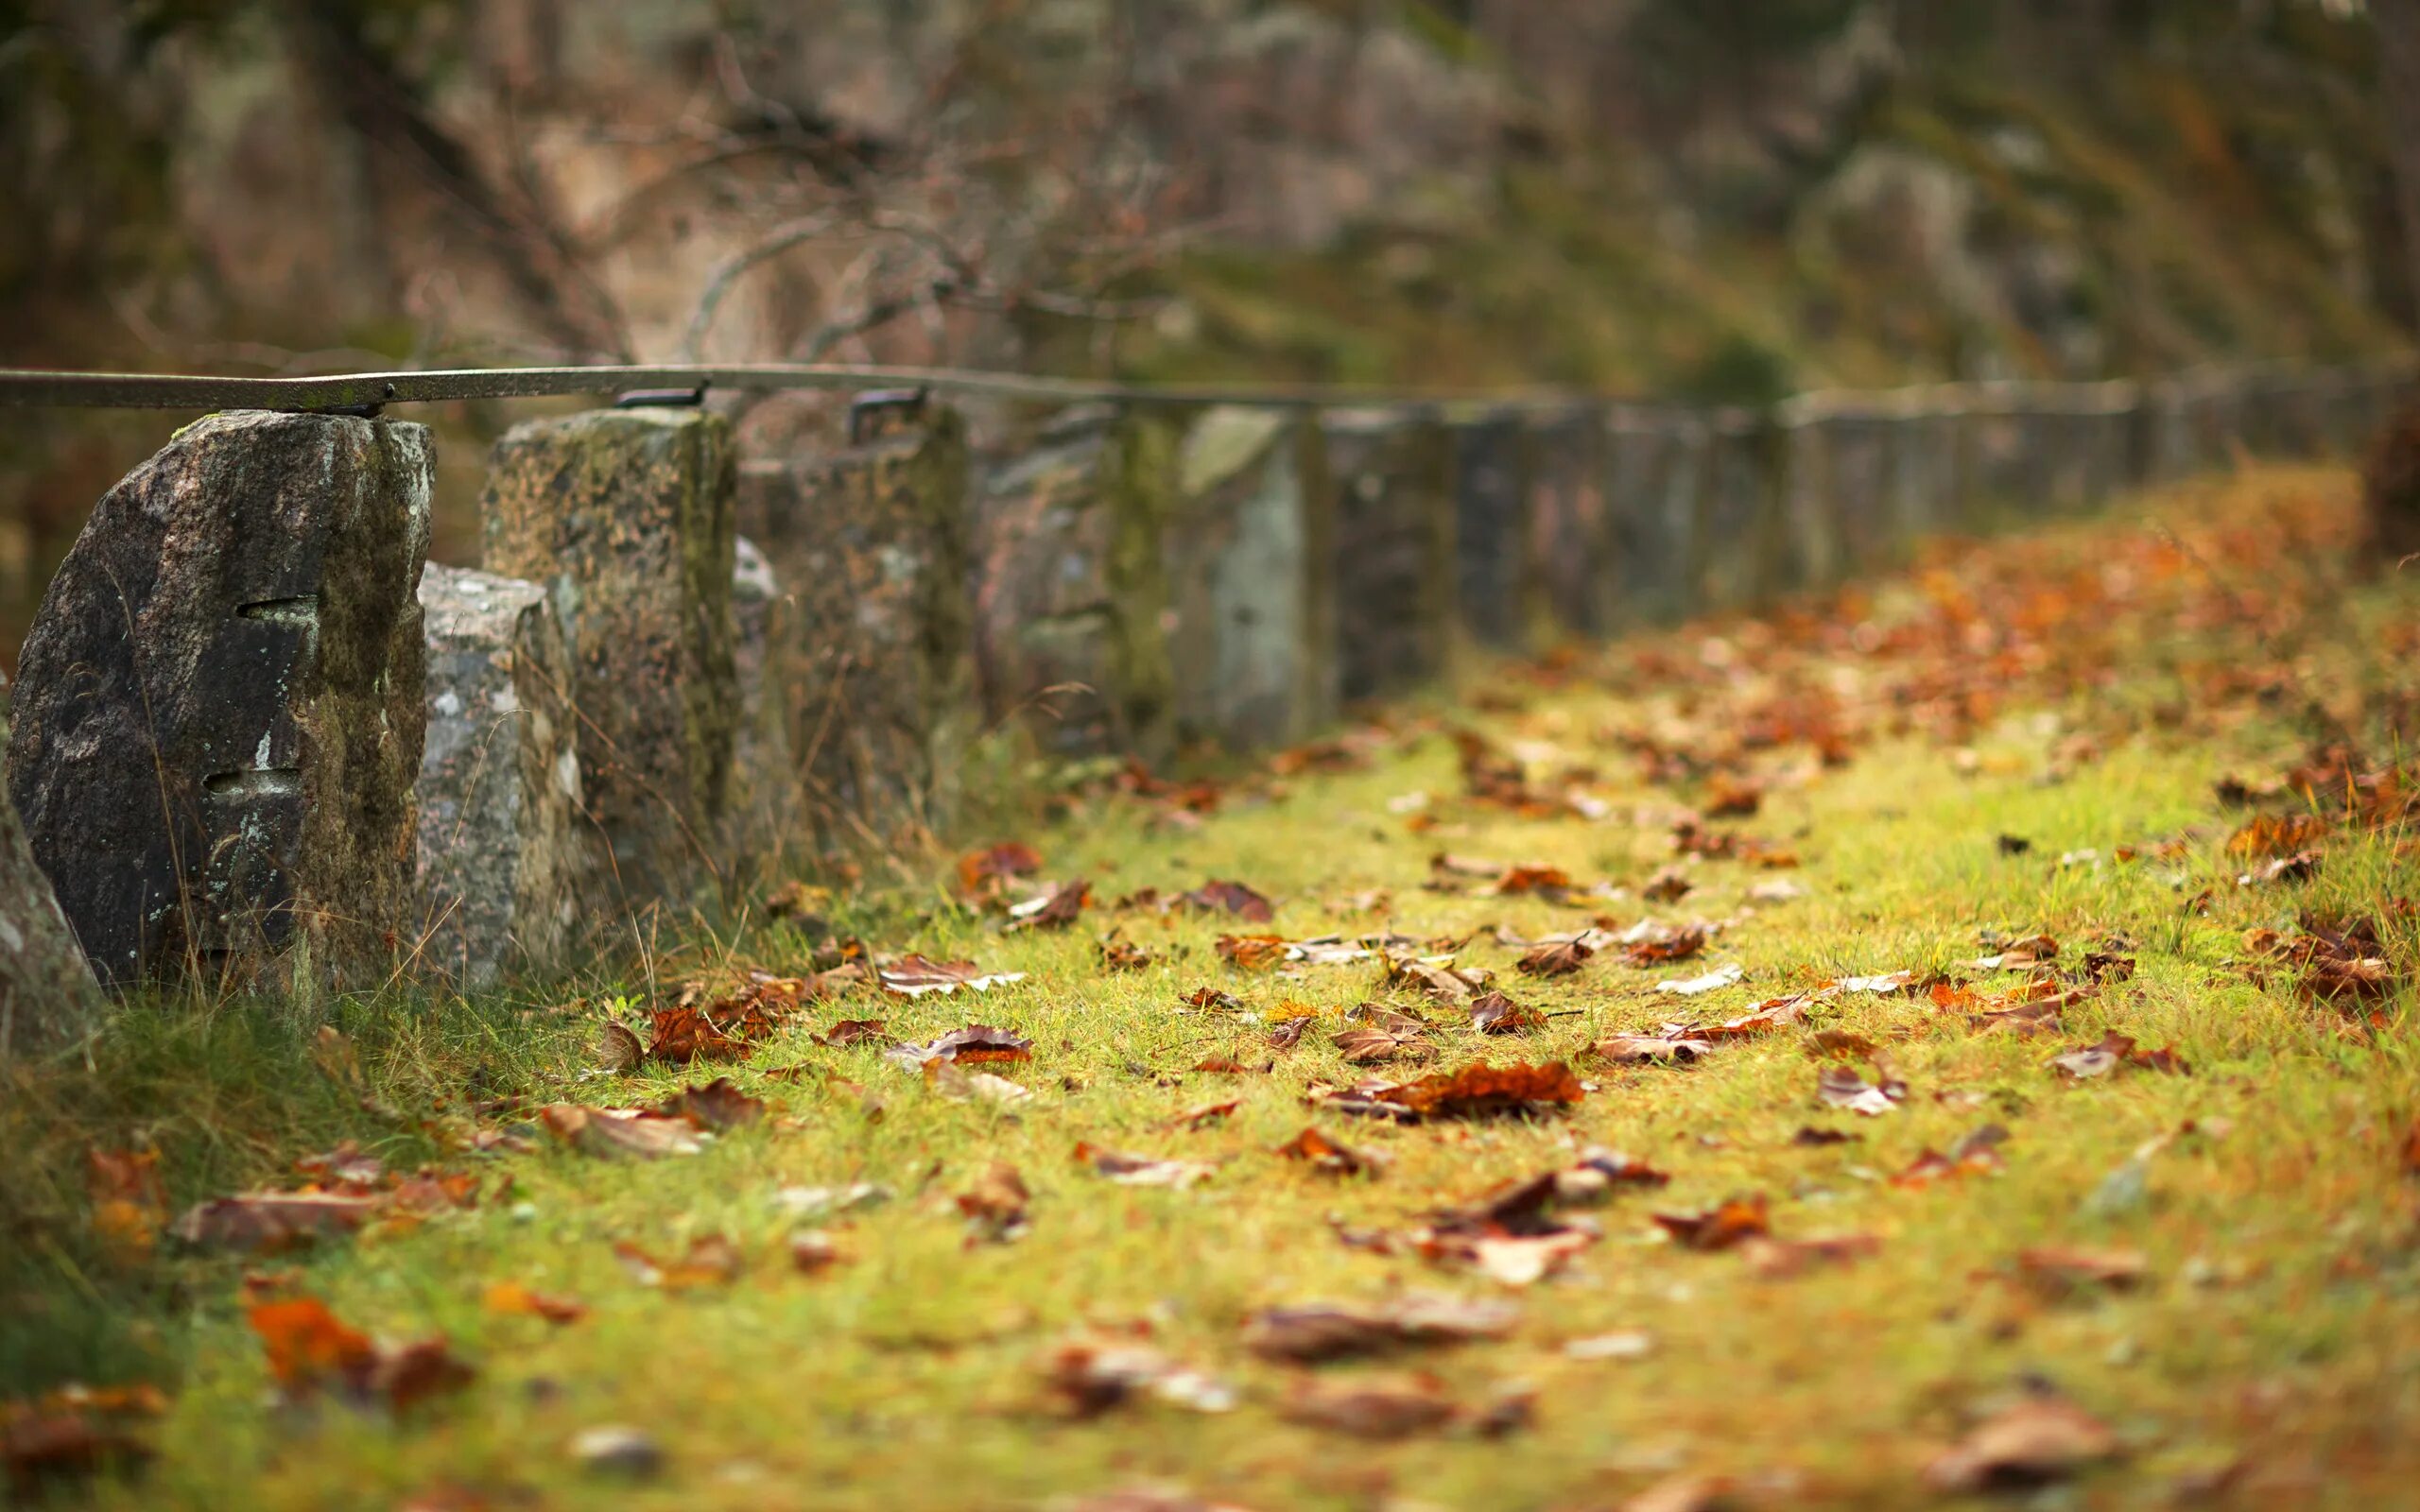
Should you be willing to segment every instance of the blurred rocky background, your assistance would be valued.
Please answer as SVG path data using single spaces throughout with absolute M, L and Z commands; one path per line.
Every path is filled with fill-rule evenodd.
M 1956 377 L 2134 375 L 2223 360 L 2334 360 L 2409 345 L 2416 308 L 2393 153 L 2420 153 L 2419 89 L 2382 89 L 2382 39 L 2420 0 L 0 0 L 0 364 L 286 374 L 375 367 L 698 358 L 951 363 L 1092 375 L 1575 385 L 1639 394 L 1755 402 L 1796 388 Z M 0 413 L 0 666 L 84 511 L 177 417 Z M 441 433 L 440 558 L 469 560 L 477 475 L 504 406 L 432 409 Z M 822 421 L 818 400 L 759 404 L 744 419 L 760 441 Z

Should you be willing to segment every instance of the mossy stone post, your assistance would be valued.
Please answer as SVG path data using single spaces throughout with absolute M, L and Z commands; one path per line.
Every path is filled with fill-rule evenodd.
M 1895 542 L 1894 560 L 1910 560 L 1919 542 L 1955 520 L 1955 496 L 1958 488 L 1955 428 L 1929 394 L 1910 395 L 1887 420 L 1892 532 Z
M 1744 610 L 1767 602 L 1785 588 L 1792 573 L 1788 561 L 1790 542 L 1781 522 L 1788 490 L 1786 435 L 1773 413 L 1729 407 L 1709 416 L 1710 454 L 1692 574 L 1705 608 L 1720 611 Z
M 976 515 L 974 641 L 984 706 L 993 719 L 1022 718 L 1046 752 L 1073 756 L 1119 752 L 1155 761 L 1173 749 L 1176 694 L 1165 618 L 1170 609 L 1161 537 L 1174 502 L 1177 424 L 1168 414 L 1084 405 L 1058 416 L 1024 451 L 986 478 Z
M 1785 404 L 1778 412 L 1782 445 L 1787 455 L 1785 523 L 1796 579 L 1804 586 L 1819 587 L 1837 581 L 1845 569 L 1839 495 L 1834 480 L 1838 420 L 1827 412 L 1824 396 L 1811 395 Z
M 418 781 L 418 874 L 425 922 L 418 964 L 432 966 L 463 986 L 485 987 L 514 967 L 540 972 L 559 965 L 576 935 L 580 903 L 596 876 L 597 840 L 583 811 L 569 654 L 549 596 L 537 583 L 431 563 L 419 585 L 426 639 L 426 736 Z
M 562 625 L 571 662 L 583 798 L 606 845 L 614 884 L 626 909 L 689 893 L 700 874 L 727 872 L 717 841 L 727 801 L 738 711 L 731 594 L 735 560 L 734 516 L 735 456 L 727 419 L 695 407 L 632 407 L 527 422 L 509 431 L 494 449 L 483 500 L 484 564 L 489 571 L 544 587 Z
M 1627 626 L 1660 626 L 1679 623 L 1699 608 L 1691 574 L 1709 437 L 1697 416 L 1679 409 L 1617 404 L 1607 417 L 1607 501 L 1621 589 L 1622 623 Z
M 0 784 L 0 1064 L 14 1056 L 38 1053 L 69 1043 L 91 1030 L 99 1021 L 103 1001 L 95 978 L 58 903 L 52 885 L 34 858 L 7 784 Z M 0 768 L 5 768 L 9 743 L 9 683 L 0 675 Z
M 233 411 L 197 421 L 102 498 L 51 584 L 22 651 L 8 780 L 31 849 L 96 973 L 113 987 L 198 967 L 208 979 L 277 987 L 372 987 L 385 979 L 413 921 L 414 783 L 422 754 L 424 646 L 416 589 L 427 548 L 433 448 L 424 426 L 349 417 Z
M 1241 751 L 1300 739 L 1334 715 L 1338 682 L 1330 573 L 1333 505 L 1317 416 L 1304 410 L 1215 405 L 1190 417 L 1178 453 L 1176 501 L 1163 534 L 1163 572 L 1171 595 L 1168 640 L 1179 734 Z
M 740 526 L 762 549 L 781 586 L 767 652 L 767 674 L 813 840 L 824 851 L 894 848 L 945 826 L 958 794 L 959 762 L 977 725 L 968 585 L 971 547 L 967 428 L 959 411 L 918 391 L 870 391 L 853 402 L 838 447 L 742 466 Z
M 800 816 L 801 785 L 789 741 L 783 651 L 797 640 L 791 625 L 796 609 L 765 554 L 745 536 L 736 538 L 731 593 L 736 716 L 721 850 L 731 866 L 727 879 L 736 888 L 778 883 L 784 871 Z
M 1537 622 L 1534 607 L 1539 597 L 1533 573 L 1533 519 L 1530 504 L 1532 470 L 1530 431 L 1521 415 L 1493 413 L 1456 418 L 1451 426 L 1454 447 L 1455 546 L 1460 628 L 1472 645 L 1493 650 L 1524 649 Z
M 1344 700 L 1360 700 L 1401 692 L 1440 677 L 1446 669 L 1455 613 L 1454 529 L 1451 439 L 1439 418 L 1424 411 L 1343 410 L 1320 417 L 1335 515 L 1331 557 L 1339 693 Z
M 1540 415 L 1531 424 L 1533 578 L 1542 584 L 1546 622 L 1537 634 L 1544 639 L 1606 636 L 1620 615 L 1621 590 L 1612 522 L 1606 497 L 1605 427 L 1602 410 L 1587 405 L 1566 413 Z

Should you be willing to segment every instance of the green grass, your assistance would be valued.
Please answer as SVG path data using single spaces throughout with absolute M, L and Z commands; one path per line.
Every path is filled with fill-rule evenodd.
M 1590 653 L 1567 680 L 1508 669 L 1479 703 L 1399 711 L 1366 771 L 1239 782 L 1199 829 L 1170 829 L 1147 801 L 1098 794 L 1032 839 L 1053 876 L 1092 878 L 1096 904 L 1071 933 L 1002 935 L 943 886 L 839 899 L 832 921 L 877 949 L 967 956 L 1027 978 L 980 996 L 822 1003 L 731 1074 L 776 1115 L 688 1159 L 614 1165 L 561 1146 L 468 1163 L 489 1185 L 478 1206 L 269 1263 L 358 1328 L 397 1340 L 444 1333 L 479 1379 L 400 1420 L 331 1403 L 281 1408 L 241 1311 L 240 1261 L 179 1253 L 114 1273 L 79 1215 L 82 1147 L 158 1146 L 180 1203 L 260 1178 L 348 1132 L 403 1166 L 441 1157 L 424 1120 L 460 1122 L 475 1067 L 487 1091 L 640 1106 L 712 1071 L 584 1079 L 595 1017 L 542 1011 L 607 979 L 508 1002 L 347 1004 L 339 1015 L 385 1117 L 318 1068 L 310 1026 L 259 1005 L 131 1010 L 79 1070 L 21 1074 L 1 1124 L 13 1251 L 7 1273 L 11 1385 L 153 1374 L 175 1391 L 146 1474 L 99 1486 L 101 1503 L 277 1507 L 429 1504 L 761 1507 L 1024 1506 L 1156 1480 L 1252 1507 L 1608 1506 L 1680 1469 L 1735 1475 L 1779 1504 L 1933 1505 L 1921 1467 L 1994 1397 L 2040 1376 L 2117 1429 L 2128 1453 L 2038 1504 L 2152 1506 L 2231 1466 L 2240 1504 L 2392 1505 L 2420 1473 L 2420 1252 L 2399 1145 L 2420 1101 L 2406 985 L 2373 1026 L 2246 977 L 2242 934 L 2311 909 L 2377 914 L 2408 979 L 2419 868 L 2401 831 L 2333 833 L 2313 883 L 2237 889 L 2215 782 L 2278 771 L 2331 719 L 2387 754 L 2385 723 L 2411 706 L 2415 591 L 2346 577 L 2341 475 L 2270 472 L 2164 501 L 2157 526 L 2133 518 L 1957 553 L 1869 595 L 1874 625 L 1919 625 L 1924 595 L 1958 603 L 2024 654 L 1875 650 L 1834 615 L 1703 627 Z M 1921 998 L 1850 998 L 1809 1019 L 1879 1042 L 1912 1091 L 1896 1113 L 1865 1120 L 1820 1107 L 1803 1032 L 1736 1041 L 1687 1069 L 1579 1066 L 1595 1088 L 1577 1110 L 1539 1121 L 1394 1127 L 1305 1108 L 1306 1086 L 1356 1077 L 1326 1041 L 1340 1009 L 1385 992 L 1367 965 L 1240 973 L 1212 953 L 1221 930 L 1547 933 L 1598 915 L 1725 922 L 1703 961 L 1646 971 L 1601 954 L 1578 975 L 1536 983 L 1482 935 L 1460 957 L 1555 1019 L 1529 1035 L 1479 1039 L 1436 1009 L 1437 1066 L 1573 1057 L 1598 1035 L 1741 1013 L 1756 1000 L 1841 972 L 1965 971 L 1984 929 L 2052 933 L 2066 967 L 2107 934 L 2131 936 L 2139 971 L 2072 1010 L 2048 1040 L 1979 1034 Z M 1406 1289 L 1514 1298 L 1523 1319 L 1510 1339 L 1408 1354 L 1474 1406 L 1516 1383 L 1537 1391 L 1534 1425 L 1500 1440 L 1450 1432 L 1377 1444 L 1285 1421 L 1274 1409 L 1305 1372 L 1248 1356 L 1239 1325 L 1256 1307 Z M 1594 1209 L 1603 1239 L 1529 1290 L 1340 1243 L 1333 1226 L 1395 1229 L 1603 1143 L 1668 1170 L 1671 1185 Z M 1773 694 L 1831 691 L 1855 737 L 1848 765 L 1816 772 L 1805 746 L 1745 749 L 1732 765 L 1772 784 L 1761 814 L 1728 824 L 1798 850 L 1793 872 L 1705 861 L 1680 902 L 1642 905 L 1637 886 L 1670 856 L 1665 814 L 1701 792 L 1646 785 L 1615 736 L 1647 730 L 1703 757 L 1722 754 Z M 1137 1327 L 1164 1352 L 1235 1383 L 1243 1402 L 1220 1417 L 1145 1402 L 1076 1422 L 1053 1406 L 1035 1362 L 1079 1329 Z M 1035 1041 L 1016 1108 L 946 1101 L 868 1048 L 818 1047 L 813 1029 L 868 1015 L 918 1040 L 971 1022 L 1012 1026 Z M 1873 1258 L 1780 1280 L 1664 1242 L 1648 1214 L 1767 1194 L 1777 1235 L 1875 1234 Z M 1534 772 L 1593 765 L 1609 819 L 1524 819 L 1462 800 L 1447 725 L 1526 750 Z M 1567 905 L 1424 889 L 1435 850 L 1557 867 L 1631 893 Z M 2044 1243 L 2140 1249 L 2151 1275 L 2135 1291 L 2052 1302 L 2007 1277 L 2017 1250 Z M 848 1259 L 818 1277 L 792 1272 L 777 1190 L 868 1180 L 893 1195 L 833 1225 Z M 1180 1011 L 1179 995 L 1208 983 L 1266 1012 L 1307 1003 L 1323 1018 L 1266 1076 L 1193 1073 L 1211 1053 L 1267 1056 L 1256 1026 Z M 625 1274 L 615 1241 L 669 1256 L 708 1232 L 735 1239 L 750 1264 L 734 1285 L 666 1295 Z M 1113 899 L 1238 877 L 1281 902 L 1273 926 L 1109 911 Z M 999 1160 L 1031 1187 L 1030 1231 L 1012 1245 L 972 1246 L 951 1198 Z M 2113 1028 L 2186 1057 L 2190 1076 L 2128 1071 L 2069 1088 L 2044 1062 Z M 654 1483 L 597 1482 L 573 1465 L 567 1441 L 602 1422 L 644 1426 L 667 1456 Z M 1185 1192 L 1115 1186 L 1070 1158 L 1076 1143 L 1224 1163 Z M 2007 1126 L 2006 1169 L 1909 1192 L 1887 1177 L 1987 1121 Z M 663 986 L 707 963 L 804 971 L 812 941 L 774 925 L 664 962 Z M 1324 1178 L 1270 1152 L 1308 1124 L 1390 1162 L 1374 1181 Z M 482 1309 L 495 1280 L 576 1295 L 592 1312 L 563 1328 Z M 1167 960 L 1139 973 L 1103 974 L 1093 940 L 1114 921 Z M 1575 1362 L 1563 1342 L 1624 1329 L 1654 1335 L 1643 1360 Z M 1703 998 L 1657 1000 L 1651 984 L 1731 960 L 1748 981 Z M 2138 1154 L 2148 1176 L 2139 1201 L 2100 1212 L 2091 1197 Z M 1195 1132 L 1165 1127 L 1182 1110 L 1236 1097 L 1234 1117 Z M 1979 712 L 1955 740 L 1928 732 L 1950 690 Z M 2115 849 L 2183 835 L 2183 860 L 2118 863 Z M 1428 791 L 1436 827 L 1417 833 L 1388 800 Z M 1748 888 L 1780 875 L 1807 896 L 1751 905 Z M 2057 778 L 2059 747 L 2082 733 L 2100 749 Z M 1794 1146 L 1807 1124 L 1859 1135 L 1851 1144 Z

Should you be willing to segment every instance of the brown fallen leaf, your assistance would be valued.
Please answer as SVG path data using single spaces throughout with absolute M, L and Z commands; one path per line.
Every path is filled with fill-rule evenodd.
M 2150 1274 L 2149 1259 L 2139 1251 L 2128 1249 L 2099 1249 L 2059 1246 L 2042 1246 L 2022 1249 L 2015 1258 L 2019 1275 L 2041 1291 L 2062 1297 L 2092 1286 L 2124 1291 L 2141 1283 Z
M 618 1021 L 607 1020 L 600 1028 L 597 1048 L 598 1069 L 609 1074 L 625 1074 L 636 1069 L 647 1057 L 647 1046 L 633 1030 Z
M 1058 1345 L 1039 1366 L 1046 1386 L 1070 1415 L 1082 1419 L 1096 1417 L 1142 1394 L 1204 1413 L 1231 1411 L 1240 1400 L 1233 1388 L 1200 1371 L 1178 1365 L 1158 1350 L 1128 1338 L 1083 1335 Z
M 1703 928 L 1692 926 L 1662 933 L 1632 942 L 1624 947 L 1625 957 L 1630 964 L 1642 967 L 1676 963 L 1689 959 L 1703 953 L 1710 937 Z
M 2133 1037 L 2110 1030 L 2099 1043 L 2052 1057 L 2048 1064 L 2065 1077 L 2074 1082 L 2100 1077 L 2124 1065 L 2173 1074 L 2189 1074 L 2189 1068 L 2171 1046 L 2158 1051 L 2140 1050 Z
M 1464 1301 L 1438 1294 L 1411 1293 L 1371 1306 L 1319 1302 L 1266 1309 L 1247 1318 L 1242 1341 L 1247 1350 L 1263 1358 L 1304 1364 L 1378 1355 L 1408 1349 L 1452 1345 L 1508 1336 L 1520 1320 L 1520 1310 L 1507 1303 Z
M 1891 1185 L 1905 1190 L 1919 1190 L 1941 1179 L 1997 1172 L 2006 1164 L 1997 1147 L 2009 1139 L 2009 1130 L 1997 1124 L 1987 1124 L 1961 1138 L 1945 1153 L 1927 1148 L 1908 1168 L 1893 1177 Z
M 1694 889 L 1694 883 L 1680 867 L 1668 866 L 1658 870 L 1641 886 L 1641 896 L 1650 902 L 1676 902 Z
M 885 1053 L 885 1058 L 914 1071 L 937 1060 L 963 1065 L 1030 1061 L 1032 1041 L 1005 1029 L 977 1024 L 945 1033 L 924 1044 L 899 1044 Z
M 1331 1039 L 1347 1063 L 1359 1065 L 1375 1064 L 1398 1060 L 1424 1061 L 1432 1058 L 1436 1051 L 1425 1039 L 1425 1028 L 1418 1022 L 1397 1014 L 1387 1014 L 1369 1023 L 1338 1031 Z
M 1292 1140 L 1275 1148 L 1278 1156 L 1308 1164 L 1315 1170 L 1331 1175 L 1345 1176 L 1374 1174 L 1376 1167 L 1374 1160 L 1337 1142 L 1313 1127 L 1306 1127 Z
M 1712 1053 L 1715 1047 L 1711 1040 L 1692 1038 L 1671 1038 L 1638 1035 L 1620 1035 L 1599 1040 L 1591 1045 L 1588 1053 L 1596 1058 L 1615 1063 L 1636 1064 L 1651 1062 L 1686 1064 Z
M 1561 869 L 1545 866 L 1516 865 L 1504 869 L 1487 890 L 1495 896 L 1538 895 L 1552 901 L 1559 900 L 1570 891 L 1574 885 L 1569 876 Z
M 1906 1084 L 1878 1070 L 1876 1083 L 1867 1084 L 1855 1069 L 1841 1065 L 1825 1066 L 1819 1077 L 1818 1097 L 1826 1106 L 1842 1108 L 1866 1116 L 1876 1116 L 1893 1111 L 1907 1094 Z
M 90 1148 L 86 1151 L 86 1190 L 92 1205 L 91 1224 L 95 1232 L 114 1258 L 127 1264 L 139 1263 L 151 1256 L 159 1233 L 166 1221 L 166 1193 L 158 1167 L 158 1150 L 116 1151 Z
M 684 1253 L 678 1260 L 658 1260 L 631 1240 L 614 1242 L 613 1253 L 631 1279 L 642 1285 L 672 1293 L 730 1285 L 745 1271 L 745 1259 L 735 1243 L 719 1233 L 710 1233 L 693 1238 Z
M 1563 1228 L 1551 1232 L 1531 1234 L 1481 1233 L 1461 1234 L 1432 1231 L 1415 1240 L 1415 1248 L 1428 1260 L 1462 1263 L 1502 1284 L 1517 1288 L 1529 1286 L 1562 1268 L 1573 1256 L 1596 1243 L 1597 1235 L 1583 1229 Z
M 1056 885 L 1032 899 L 1010 907 L 1007 932 L 1039 929 L 1064 929 L 1076 922 L 1090 899 L 1091 885 L 1089 880 L 1079 878 Z
M 1381 953 L 1383 978 L 1387 984 L 1409 986 L 1440 1002 L 1456 1005 L 1466 1004 L 1477 991 L 1488 987 L 1490 973 L 1473 969 L 1453 968 L 1450 956 L 1437 959 L 1406 958 L 1398 959 Z
M 1218 1172 L 1215 1162 L 1148 1158 L 1109 1150 L 1083 1142 L 1075 1145 L 1074 1158 L 1113 1181 L 1126 1185 L 1184 1188 L 1208 1179 Z
M 1881 1240 L 1871 1234 L 1849 1234 L 1784 1240 L 1767 1236 L 1750 1237 L 1739 1247 L 1746 1263 L 1759 1276 L 1769 1280 L 1789 1279 L 1820 1266 L 1843 1265 L 1879 1252 Z
M 1287 941 L 1279 935 L 1266 935 L 1243 936 L 1222 934 L 1214 941 L 1214 951 L 1220 958 L 1240 971 L 1268 971 L 1287 959 Z
M 606 1159 L 650 1159 L 697 1154 L 702 1149 L 696 1127 L 685 1119 L 655 1116 L 639 1109 L 595 1108 L 570 1104 L 551 1104 L 540 1110 L 540 1121 L 556 1136 L 583 1153 Z
M 1770 1235 L 1769 1201 L 1762 1194 L 1731 1198 L 1712 1208 L 1690 1213 L 1655 1213 L 1652 1218 L 1677 1243 L 1695 1251 L 1719 1251 L 1733 1247 L 1747 1240 Z
M 1239 1106 L 1239 1099 L 1230 1099 L 1203 1104 L 1184 1111 L 1169 1119 L 1164 1126 L 1173 1129 L 1195 1131 L 1223 1121 L 1233 1114 Z
M 1927 1464 L 1924 1478 L 1936 1489 L 1951 1492 L 2029 1489 L 2068 1477 L 2083 1469 L 2117 1457 L 2120 1450 L 2114 1431 L 2078 1406 L 2059 1398 L 2035 1394 L 2001 1409 L 1976 1425 L 1959 1442 Z
M 955 1198 L 959 1211 L 970 1221 L 970 1242 L 1006 1243 L 1019 1237 L 1028 1228 L 1027 1209 L 1031 1197 L 1015 1166 L 1002 1160 L 988 1166 L 969 1189 Z
M 35 1505 L 52 1488 L 68 1480 L 88 1477 L 110 1468 L 137 1468 L 153 1456 L 152 1448 L 133 1432 L 135 1419 L 158 1417 L 165 1408 L 165 1399 L 155 1387 L 144 1386 L 95 1391 L 79 1386 L 64 1387 L 29 1401 L 0 1401 L 0 1472 L 13 1500 Z
M 387 1349 L 338 1321 L 320 1299 L 304 1296 L 256 1303 L 248 1310 L 249 1322 L 262 1343 L 272 1376 L 289 1398 L 300 1398 L 330 1385 L 359 1402 L 381 1401 L 399 1413 L 431 1397 L 465 1387 L 475 1375 L 472 1368 L 455 1358 L 441 1336 Z
M 820 1275 L 839 1263 L 846 1258 L 838 1240 L 823 1229 L 810 1228 L 795 1231 L 788 1237 L 787 1247 L 792 1269 L 800 1274 Z
M 1524 954 L 1515 965 L 1517 970 L 1528 976 L 1550 977 L 1576 973 L 1594 955 L 1594 948 L 1575 939 L 1541 945 Z
M 1191 891 L 1181 895 L 1174 902 L 1174 905 L 1203 912 L 1223 912 L 1250 922 L 1267 922 L 1273 919 L 1273 904 L 1268 899 L 1243 884 L 1228 880 L 1211 879 Z
M 1039 871 L 1044 862 L 1034 848 L 1018 842 L 1003 842 L 963 856 L 958 863 L 957 870 L 960 892 L 971 900 L 981 902 L 996 898 L 1009 879 Z
M 381 1209 L 382 1198 L 337 1192 L 252 1193 L 206 1201 L 188 1209 L 168 1229 L 172 1236 L 187 1244 L 203 1247 L 275 1252 L 324 1238 L 352 1233 Z
M 1566 1065 L 1556 1062 L 1538 1065 L 1515 1064 L 1499 1068 L 1483 1062 L 1451 1073 L 1439 1073 L 1374 1091 L 1374 1099 L 1426 1118 L 1471 1118 L 1530 1113 L 1548 1107 L 1576 1105 L 1584 1097 L 1584 1090 Z
M 1518 1004 L 1500 991 L 1489 991 L 1474 999 L 1470 1004 L 1471 1028 L 1485 1035 L 1519 1032 L 1545 1027 L 1547 1019 L 1535 1010 Z
M 560 1325 L 574 1322 L 584 1316 L 588 1310 L 585 1304 L 567 1296 L 539 1292 L 518 1282 L 499 1281 L 488 1286 L 482 1298 L 486 1312 L 502 1315 L 527 1315 L 540 1317 L 552 1324 Z
M 1161 957 L 1150 950 L 1126 938 L 1117 930 L 1097 942 L 1102 967 L 1105 971 L 1121 971 L 1145 970 L 1160 961 Z
M 727 1077 L 718 1077 L 702 1087 L 689 1086 L 659 1106 L 654 1111 L 662 1117 L 683 1119 L 700 1128 L 720 1131 L 742 1127 L 761 1122 L 767 1114 L 767 1103 L 745 1092 Z
M 1458 1405 L 1436 1377 L 1421 1373 L 1372 1375 L 1345 1381 L 1315 1380 L 1295 1382 L 1278 1407 L 1279 1415 L 1293 1422 L 1371 1439 L 1395 1439 L 1447 1426 L 1458 1417 Z
M 830 1028 L 812 1036 L 816 1043 L 829 1047 L 846 1047 L 867 1042 L 885 1041 L 890 1039 L 886 1021 L 879 1019 L 851 1019 L 837 1022 Z

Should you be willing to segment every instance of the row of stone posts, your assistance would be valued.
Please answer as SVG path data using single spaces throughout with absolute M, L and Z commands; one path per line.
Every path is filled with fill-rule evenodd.
M 1767 410 L 1643 405 L 1311 407 L 1132 403 L 983 416 L 979 446 L 959 410 L 925 392 L 863 394 L 835 442 L 742 460 L 728 419 L 697 404 L 610 408 L 518 425 L 496 445 L 481 502 L 481 568 L 425 565 L 433 455 L 423 426 L 346 415 L 225 413 L 195 422 L 102 499 L 51 587 L 21 656 L 0 849 L 0 1041 L 52 1040 L 91 1000 L 67 936 L 109 988 L 174 977 L 360 989 L 401 979 L 482 985 L 506 970 L 548 970 L 614 928 L 839 853 L 896 850 L 947 827 L 978 733 L 1009 730 L 1050 756 L 1164 759 L 1185 747 L 1257 748 L 1305 739 L 1353 701 L 1411 689 L 1479 656 L 1759 605 L 1892 566 L 1922 537 L 2089 510 L 2120 488 L 2188 475 L 2243 454 L 2341 455 L 2381 421 L 2406 369 L 2086 385 L 2005 384 L 1803 396 Z

